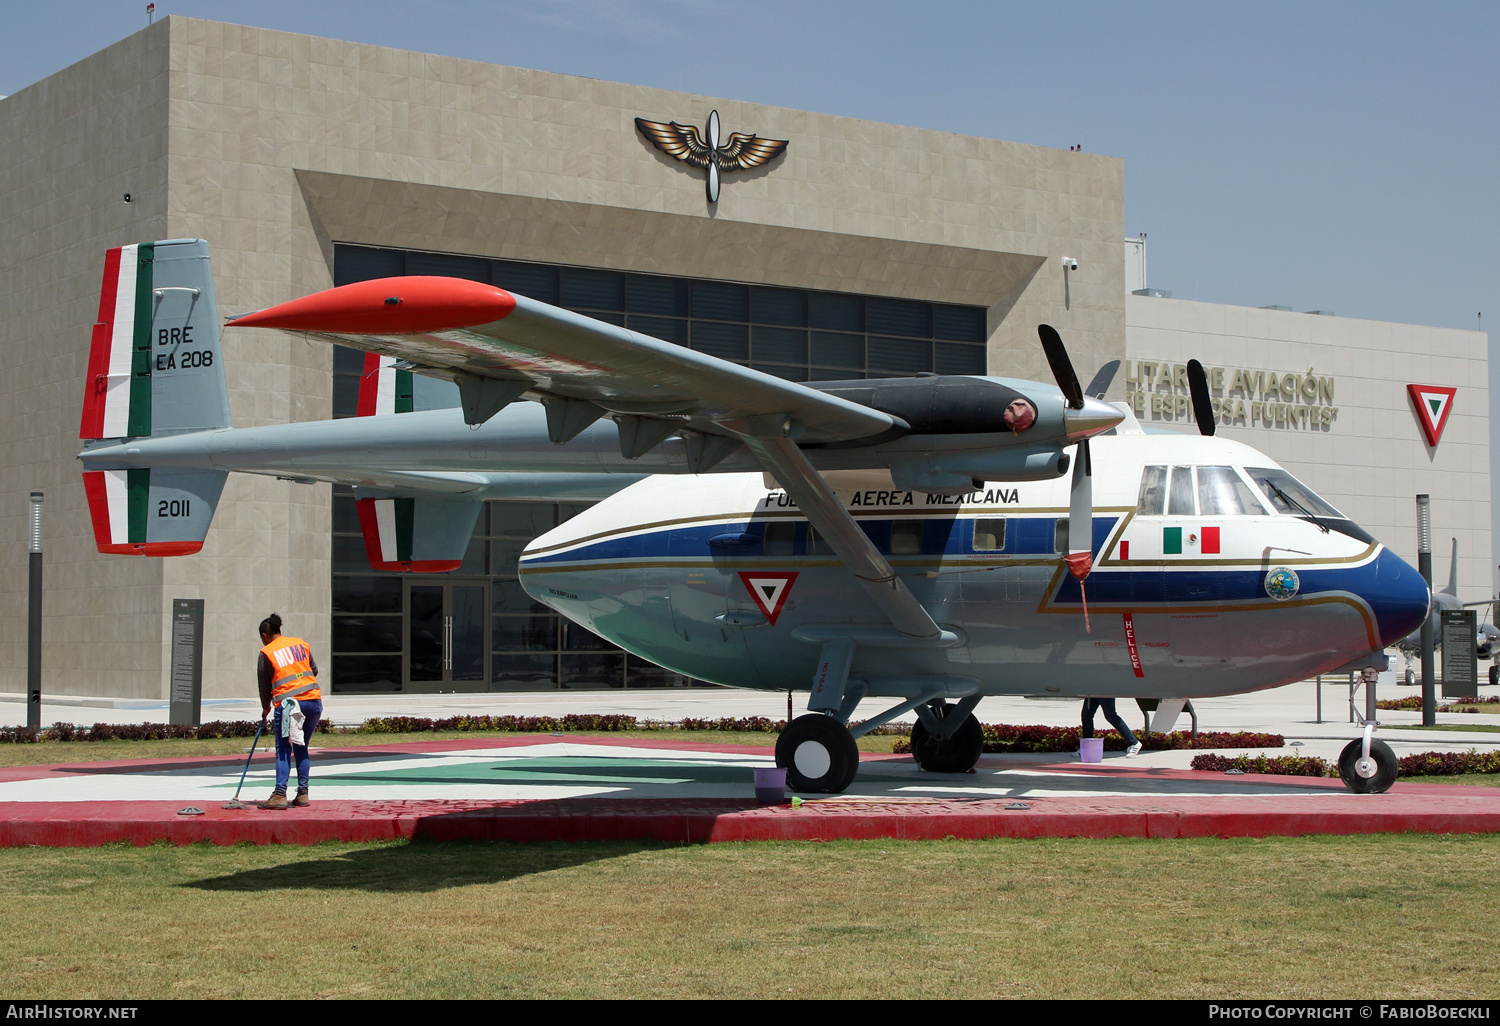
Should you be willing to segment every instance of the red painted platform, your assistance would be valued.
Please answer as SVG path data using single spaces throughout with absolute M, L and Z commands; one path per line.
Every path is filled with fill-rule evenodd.
M 800 805 L 758 806 L 753 799 L 601 797 L 497 801 L 466 799 L 318 800 L 311 807 L 274 813 L 253 808 L 238 811 L 197 803 L 204 815 L 182 816 L 183 801 L 0 801 L 0 846 L 85 846 L 122 842 L 301 844 L 394 839 L 547 841 L 646 840 L 680 843 L 756 840 L 1251 836 L 1401 832 L 1461 833 L 1500 832 L 1500 789 L 1400 781 L 1386 795 L 1350 795 L 1336 780 L 1192 772 L 1117 761 L 1097 766 L 986 756 L 980 767 L 994 781 L 1008 769 L 1044 771 L 1117 791 L 1105 796 L 974 797 L 822 796 Z M 0 782 L 242 764 L 237 758 L 211 757 L 32 767 L 0 771 Z M 316 753 L 314 773 L 318 763 L 360 757 L 512 747 L 558 740 L 544 737 L 405 743 Z M 741 747 L 569 736 L 567 744 L 743 753 L 758 751 Z M 866 764 L 909 758 L 867 755 Z M 1184 793 L 1207 786 L 1221 793 L 1211 795 Z M 946 783 L 962 786 L 963 777 L 948 777 Z M 1150 784 L 1151 793 L 1131 793 Z

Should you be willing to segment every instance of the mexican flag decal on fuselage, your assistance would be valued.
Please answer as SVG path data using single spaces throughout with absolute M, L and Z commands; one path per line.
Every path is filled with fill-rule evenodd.
M 1196 541 L 1202 554 L 1220 554 L 1220 528 L 1216 526 L 1206 526 L 1190 532 L 1190 543 Z M 1163 554 L 1183 554 L 1183 527 L 1163 527 Z
M 793 584 L 798 576 L 798 572 L 763 571 L 742 572 L 738 573 L 744 586 L 761 611 L 765 614 L 770 625 L 775 625 Z

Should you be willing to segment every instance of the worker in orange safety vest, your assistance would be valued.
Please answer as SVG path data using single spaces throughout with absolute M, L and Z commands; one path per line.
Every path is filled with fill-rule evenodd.
M 259 804 L 262 809 L 280 810 L 311 805 L 308 795 L 310 762 L 307 741 L 316 729 L 322 714 L 321 692 L 317 680 L 317 667 L 309 645 L 303 639 L 281 634 L 282 618 L 273 613 L 258 626 L 262 644 L 257 663 L 258 682 L 264 721 L 275 704 L 273 729 L 276 745 L 276 786 L 270 798 Z M 293 756 L 296 760 L 298 787 L 295 798 L 289 802 L 287 792 Z

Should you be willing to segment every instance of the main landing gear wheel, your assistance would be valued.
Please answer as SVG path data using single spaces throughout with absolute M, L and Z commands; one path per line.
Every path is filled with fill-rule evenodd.
M 779 736 L 775 748 L 775 765 L 787 769 L 787 782 L 793 791 L 821 793 L 838 793 L 844 791 L 854 779 L 859 764 L 859 752 L 855 740 L 846 727 L 836 719 L 823 713 L 810 713 L 793 720 Z
M 941 740 L 929 732 L 919 720 L 913 725 L 910 740 L 911 753 L 921 769 L 931 772 L 946 773 L 965 773 L 976 765 L 983 750 L 983 733 L 977 718 L 970 713 L 947 741 Z M 953 707 L 942 705 L 933 710 L 944 719 L 953 712 Z
M 1368 760 L 1362 758 L 1363 740 L 1356 740 L 1349 743 L 1342 751 L 1338 761 L 1340 775 L 1347 787 L 1355 793 L 1384 793 L 1395 782 L 1398 772 L 1398 760 L 1391 748 L 1381 740 L 1372 740 L 1370 746 L 1370 756 Z

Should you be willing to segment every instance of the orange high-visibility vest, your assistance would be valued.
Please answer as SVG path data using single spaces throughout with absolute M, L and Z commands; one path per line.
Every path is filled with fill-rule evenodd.
M 311 664 L 311 652 L 307 642 L 300 638 L 282 635 L 272 641 L 261 649 L 273 667 L 272 688 L 272 703 L 291 696 L 301 700 L 321 699 L 321 695 Z

